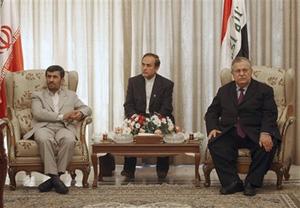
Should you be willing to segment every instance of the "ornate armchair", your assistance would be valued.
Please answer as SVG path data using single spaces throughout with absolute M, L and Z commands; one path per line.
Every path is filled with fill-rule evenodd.
M 7 103 L 7 108 L 8 118 L 3 119 L 7 122 L 7 138 L 8 160 L 8 172 L 10 180 L 10 188 L 15 191 L 16 185 L 15 177 L 18 171 L 23 171 L 29 172 L 34 171 L 43 173 L 44 168 L 39 153 L 37 143 L 33 140 L 22 140 L 23 135 L 30 130 L 32 117 L 31 112 L 31 95 L 34 90 L 38 90 L 46 87 L 45 74 L 45 70 L 28 70 L 20 72 L 10 72 L 6 75 Z M 80 169 L 83 173 L 83 180 L 82 178 L 83 187 L 88 187 L 88 183 L 87 181 L 90 171 L 90 167 L 89 156 L 85 136 L 86 125 L 92 122 L 92 117 L 86 117 L 77 128 L 77 137 L 79 138 L 76 144 L 75 151 L 73 158 L 67 169 L 72 178 L 72 182 L 74 182 L 76 176 L 75 169 Z M 64 88 L 65 87 L 76 92 L 78 81 L 78 74 L 74 70 L 66 73 L 65 76 Z
M 280 131 L 282 137 L 282 141 L 281 145 L 276 154 L 270 169 L 276 173 L 277 179 L 277 188 L 280 189 L 282 188 L 283 175 L 287 181 L 290 178 L 289 171 L 291 164 L 291 156 L 292 144 L 290 140 L 292 132 L 291 124 L 295 122 L 293 101 L 294 97 L 294 69 L 287 69 L 271 68 L 263 66 L 253 66 L 253 73 L 252 77 L 273 87 L 274 91 L 274 97 L 277 105 L 278 111 L 278 117 L 277 121 Z M 247 149 L 239 149 L 237 164 L 237 168 L 240 173 L 247 173 L 249 169 L 250 161 L 251 163 L 250 151 Z M 210 174 L 214 166 L 208 149 L 206 149 L 205 155 L 205 159 L 204 163 L 203 168 L 205 179 L 205 185 L 206 187 L 210 186 Z M 221 71 L 221 84 L 223 85 L 233 80 L 232 78 L 230 69 L 225 69 Z

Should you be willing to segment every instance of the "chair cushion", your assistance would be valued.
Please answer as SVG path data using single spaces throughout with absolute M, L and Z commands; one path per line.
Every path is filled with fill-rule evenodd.
M 32 140 L 18 140 L 16 146 L 16 156 L 19 157 L 35 157 L 40 156 L 39 150 L 36 141 Z M 82 145 L 79 144 L 81 144 L 78 140 L 76 143 L 75 149 L 74 156 L 81 156 L 82 154 Z
M 249 149 L 243 148 L 242 148 L 238 150 L 238 154 L 239 156 L 238 160 L 243 160 L 243 158 L 248 157 L 246 158 L 251 158 L 251 154 Z M 273 160 L 273 162 L 277 162 L 279 158 L 276 156 L 279 154 L 276 154 Z
M 241 161 L 249 160 L 250 159 L 251 161 L 251 154 L 249 149 L 245 148 L 240 148 L 238 151 L 238 160 Z M 208 161 L 212 161 L 212 159 L 209 151 L 207 148 L 206 156 L 206 160 Z M 273 162 L 277 162 L 279 159 L 278 154 L 278 150 L 273 160 Z

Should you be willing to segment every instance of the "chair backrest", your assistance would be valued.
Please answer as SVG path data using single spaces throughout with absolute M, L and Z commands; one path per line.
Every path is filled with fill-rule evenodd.
M 37 70 L 28 70 L 17 72 L 8 72 L 5 79 L 6 83 L 6 93 L 7 103 L 8 117 L 11 119 L 17 119 L 20 125 L 21 135 L 23 135 L 30 130 L 32 117 L 31 112 L 31 96 L 33 91 L 40 90 L 46 87 L 45 70 L 41 69 Z M 65 78 L 64 87 L 74 91 L 76 91 L 78 82 L 78 75 L 76 71 L 65 72 Z
M 293 105 L 295 93 L 294 95 L 294 69 L 284 69 L 272 67 L 260 66 L 253 66 L 253 71 L 252 78 L 267 84 L 273 88 L 274 92 L 274 98 L 277 105 L 278 111 L 278 122 L 282 117 L 286 117 L 287 111 L 287 105 Z M 224 85 L 229 82 L 233 80 L 232 74 L 230 69 L 223 69 L 220 74 L 221 80 L 221 84 Z

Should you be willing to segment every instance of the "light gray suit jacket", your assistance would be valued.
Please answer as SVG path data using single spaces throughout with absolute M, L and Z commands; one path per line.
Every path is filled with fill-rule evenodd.
M 59 114 L 64 114 L 74 110 L 80 110 L 84 116 L 90 116 L 92 112 L 91 109 L 80 100 L 74 91 L 64 89 L 60 92 L 59 97 L 59 111 L 58 113 L 54 111 L 54 107 L 52 99 L 47 89 L 41 91 L 37 91 L 32 93 L 32 106 L 31 108 L 33 117 L 32 124 L 32 129 L 23 136 L 23 139 L 29 139 L 34 134 L 36 130 L 45 126 L 50 123 L 61 122 L 58 117 Z M 64 126 L 76 135 L 76 126 L 78 123 L 77 121 L 69 122 L 64 122 Z

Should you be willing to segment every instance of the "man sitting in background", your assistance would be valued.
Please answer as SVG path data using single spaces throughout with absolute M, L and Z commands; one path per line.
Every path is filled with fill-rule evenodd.
M 166 116 L 170 117 L 174 124 L 174 118 L 172 115 L 173 108 L 172 103 L 172 99 L 173 89 L 174 83 L 171 81 L 157 74 L 160 64 L 160 60 L 157 54 L 150 53 L 146 53 L 143 57 L 141 62 L 142 74 L 129 78 L 126 99 L 125 104 L 124 102 L 125 116 L 128 118 L 135 114 L 141 114 L 148 117 L 156 113 Z M 125 157 L 124 167 L 121 173 L 124 176 L 132 180 L 134 177 L 136 165 L 136 157 Z M 157 172 L 157 176 L 161 179 L 166 178 L 169 168 L 169 157 L 157 157 L 157 164 L 156 168 Z

